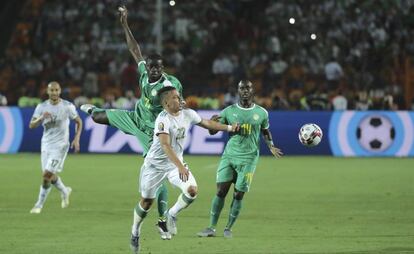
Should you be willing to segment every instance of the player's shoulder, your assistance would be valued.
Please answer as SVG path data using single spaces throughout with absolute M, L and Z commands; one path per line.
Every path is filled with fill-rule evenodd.
M 170 85 L 174 86 L 178 84 L 180 84 L 181 86 L 181 84 L 177 77 L 174 76 L 166 73 L 163 73 L 164 77 L 165 77 L 164 86 L 166 86 Z
M 168 116 L 168 112 L 164 110 L 160 112 L 157 117 L 159 119 L 167 118 Z
M 189 108 L 185 108 L 181 110 L 183 111 L 181 112 L 185 113 L 183 114 L 187 116 L 189 115 L 191 116 L 195 114 L 199 114 L 193 109 Z
M 67 100 L 63 99 L 62 99 L 61 103 L 62 101 L 62 105 L 67 106 L 75 105 L 73 103 Z
M 268 111 L 263 107 L 257 104 L 255 104 L 255 110 L 259 112 L 263 112 L 261 113 L 265 114 L 266 117 L 268 117 Z

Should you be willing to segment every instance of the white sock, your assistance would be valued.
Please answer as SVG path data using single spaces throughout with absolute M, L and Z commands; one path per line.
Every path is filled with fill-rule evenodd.
M 67 193 L 67 189 L 66 187 L 61 180 L 60 176 L 59 178 L 58 176 L 57 179 L 55 183 L 52 184 L 63 194 L 66 195 Z
M 171 216 L 176 217 L 179 212 L 187 207 L 193 202 L 195 198 L 190 198 L 185 195 L 186 194 L 181 194 L 178 198 L 176 203 L 169 209 L 169 212 Z
M 38 200 L 35 205 L 37 207 L 38 207 L 42 208 L 46 200 L 49 193 L 50 193 L 51 189 L 50 187 L 46 189 L 41 186 L 40 185 L 39 197 L 38 195 Z
M 148 210 L 144 210 L 141 206 L 139 202 L 134 210 L 132 230 L 132 235 L 137 236 L 139 236 L 140 235 L 142 223 L 148 212 Z

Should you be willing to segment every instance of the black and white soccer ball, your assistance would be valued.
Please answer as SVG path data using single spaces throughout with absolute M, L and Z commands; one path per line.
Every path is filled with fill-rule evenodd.
M 380 115 L 371 115 L 366 117 L 360 122 L 356 132 L 356 135 L 360 145 L 366 150 L 372 152 L 380 152 L 384 151 L 391 146 L 394 140 L 395 136 L 395 130 L 391 121 L 387 117 Z
M 304 125 L 300 128 L 299 135 L 298 133 L 299 140 L 304 146 L 311 147 L 318 145 L 321 141 L 323 136 L 323 132 L 319 126 L 313 123 L 309 123 Z

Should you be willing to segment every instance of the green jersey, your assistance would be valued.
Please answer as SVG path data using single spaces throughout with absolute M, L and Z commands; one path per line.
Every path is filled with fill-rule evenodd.
M 139 82 L 141 93 L 140 100 L 136 103 L 135 108 L 137 120 L 139 122 L 143 121 L 145 125 L 153 129 L 155 120 L 158 115 L 163 109 L 158 96 L 158 91 L 162 88 L 166 86 L 171 86 L 175 87 L 178 91 L 181 96 L 182 94 L 182 86 L 178 79 L 174 76 L 163 73 L 160 79 L 154 83 L 150 83 L 144 60 L 138 63 L 138 69 L 140 76 Z
M 224 109 L 220 114 L 222 123 L 227 124 L 240 123 L 240 132 L 235 134 L 231 134 L 224 151 L 223 157 L 231 158 L 232 161 L 243 162 L 252 162 L 252 160 L 256 160 L 259 154 L 261 130 L 269 128 L 269 119 L 267 110 L 260 106 L 255 104 L 250 108 L 242 108 L 239 104 L 234 104 Z

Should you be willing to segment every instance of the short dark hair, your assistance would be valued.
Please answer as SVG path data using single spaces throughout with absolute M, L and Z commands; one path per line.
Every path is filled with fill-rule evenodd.
M 151 61 L 156 61 L 160 60 L 163 61 L 162 56 L 160 54 L 156 53 L 152 53 L 148 55 L 146 59 L 146 61 L 153 60 Z
M 176 90 L 176 88 L 172 86 L 166 86 L 164 87 L 159 90 L 158 91 L 158 95 L 160 99 L 161 104 L 164 100 L 169 91 Z

